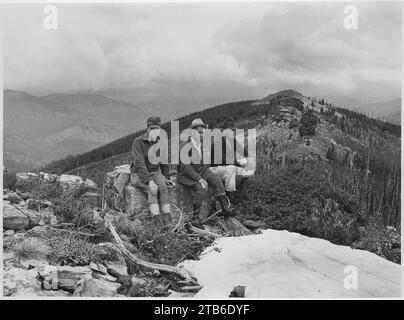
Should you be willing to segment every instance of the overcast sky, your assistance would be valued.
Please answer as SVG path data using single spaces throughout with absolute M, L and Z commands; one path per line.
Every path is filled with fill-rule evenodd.
M 401 3 L 357 3 L 359 14 L 359 30 L 345 30 L 343 24 L 345 3 L 281 3 L 219 4 L 173 4 L 57 5 L 59 16 L 59 29 L 55 31 L 45 30 L 42 25 L 44 5 L 19 5 L 3 8 L 0 14 L 3 24 L 4 70 L 4 87 L 40 94 L 46 93 L 94 90 L 137 89 L 158 91 L 160 86 L 175 88 L 179 92 L 183 84 L 196 91 L 200 85 L 209 100 L 209 93 L 220 91 L 230 99 L 241 95 L 258 98 L 281 89 L 293 88 L 307 95 L 328 97 L 338 103 L 349 101 L 373 102 L 401 97 Z

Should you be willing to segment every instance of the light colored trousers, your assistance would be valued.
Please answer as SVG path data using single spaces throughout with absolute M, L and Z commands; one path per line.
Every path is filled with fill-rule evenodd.
M 244 167 L 240 167 L 233 165 L 210 167 L 210 170 L 221 178 L 224 182 L 225 190 L 229 192 L 236 191 L 236 176 L 247 177 L 254 175 L 255 171 L 255 161 L 252 159 L 248 159 L 248 164 Z

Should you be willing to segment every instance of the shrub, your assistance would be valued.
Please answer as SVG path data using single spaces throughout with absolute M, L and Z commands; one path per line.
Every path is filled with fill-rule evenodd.
M 246 199 L 237 204 L 241 214 L 246 219 L 262 220 L 268 228 L 298 232 L 310 236 L 321 237 L 339 244 L 350 244 L 357 238 L 357 219 L 358 205 L 356 200 L 348 193 L 332 185 L 328 180 L 326 172 L 319 167 L 312 168 L 296 164 L 280 168 L 275 167 L 266 174 L 249 181 L 246 190 Z
M 159 228 L 155 224 L 150 216 L 143 216 L 132 222 L 132 240 L 137 247 L 140 254 L 156 262 L 172 265 L 176 265 L 181 261 L 187 259 L 196 259 L 206 246 L 209 246 L 213 241 L 209 239 L 201 240 L 200 239 L 191 237 L 184 229 L 177 232 L 168 231 L 164 232 Z
M 59 217 L 64 221 L 72 221 L 76 216 L 78 212 L 84 208 L 82 202 L 80 201 L 72 201 L 56 200 L 52 206 L 54 214 L 58 217 Z
M 79 233 L 72 230 L 67 230 L 65 231 L 59 230 L 57 231 L 49 231 L 48 233 L 41 235 L 42 240 L 48 245 L 49 251 L 48 258 L 51 264 L 55 265 L 59 265 L 82 266 L 87 265 L 91 262 L 101 262 L 107 258 L 112 258 L 108 260 L 113 260 L 112 252 L 108 252 L 97 247 L 95 243 L 87 240 L 81 235 Z
M 25 238 L 17 242 L 12 245 L 12 249 L 17 259 L 39 259 L 37 260 L 45 259 L 49 253 L 50 248 L 42 241 L 38 239 L 33 237 L 28 237 L 30 238 Z
M 26 181 L 21 181 L 17 183 L 16 187 L 19 191 L 23 192 L 27 192 L 31 194 L 33 198 L 39 201 L 48 200 L 52 201 L 61 197 L 63 189 L 58 181 L 48 181 L 38 177 L 32 178 Z

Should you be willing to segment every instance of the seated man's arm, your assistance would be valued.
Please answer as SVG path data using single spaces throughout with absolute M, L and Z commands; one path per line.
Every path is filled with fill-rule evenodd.
M 132 146 L 132 151 L 134 170 L 139 177 L 142 182 L 146 184 L 147 183 L 151 180 L 152 176 L 150 172 L 148 170 L 145 161 L 145 156 L 143 152 L 140 140 L 135 140 Z
M 183 173 L 191 179 L 197 182 L 201 179 L 201 177 L 194 169 L 191 164 L 184 164 L 180 162 L 179 167 L 179 171 Z

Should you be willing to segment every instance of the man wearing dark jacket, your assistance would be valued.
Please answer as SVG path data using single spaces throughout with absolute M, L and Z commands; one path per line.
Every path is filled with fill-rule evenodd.
M 133 163 L 131 167 L 131 184 L 148 194 L 148 201 L 150 206 L 150 210 L 153 217 L 158 224 L 165 226 L 171 222 L 170 199 L 166 182 L 169 180 L 169 169 L 168 164 L 164 164 L 160 162 L 150 161 L 149 156 L 149 149 L 158 141 L 158 137 L 160 133 L 161 118 L 154 116 L 147 119 L 147 132 L 133 141 L 132 149 Z M 162 210 L 161 214 L 158 202 L 158 191 L 160 194 L 160 198 Z
M 236 176 L 241 176 L 241 189 L 247 179 L 255 173 L 255 162 L 252 158 L 247 158 L 247 151 L 245 147 L 238 142 L 238 138 L 236 136 L 236 130 L 234 120 L 230 118 L 225 120 L 222 129 L 222 147 L 220 160 L 215 162 L 214 145 L 212 143 L 211 158 L 211 166 L 210 170 L 224 180 L 225 189 L 229 196 L 233 194 L 236 190 Z
M 203 146 L 201 142 L 203 135 L 203 129 L 206 127 L 201 119 L 195 119 L 191 124 L 190 128 L 195 130 L 199 133 L 199 137 L 191 137 L 190 141 L 184 141 L 180 146 L 180 155 L 182 149 L 191 142 L 193 147 L 188 154 L 193 160 L 187 164 L 181 158 L 178 167 L 177 181 L 183 186 L 192 190 L 194 194 L 193 205 L 194 203 L 192 222 L 196 227 L 202 227 L 200 221 L 199 214 L 203 198 L 209 186 L 214 190 L 214 194 L 221 206 L 223 216 L 234 216 L 235 214 L 227 201 L 223 184 L 220 178 L 212 172 L 211 173 L 209 164 L 203 164 Z M 191 153 L 196 151 L 196 155 Z

